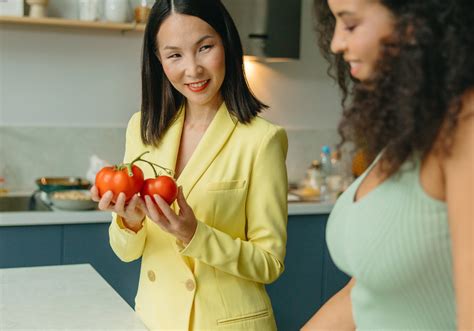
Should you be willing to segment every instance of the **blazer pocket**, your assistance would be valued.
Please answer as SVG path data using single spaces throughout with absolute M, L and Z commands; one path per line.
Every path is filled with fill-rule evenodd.
M 245 188 L 246 180 L 232 180 L 230 181 L 213 182 L 209 183 L 207 187 L 208 191 L 216 191 L 233 190 Z
M 237 323 L 263 318 L 270 316 L 270 314 L 269 310 L 266 310 L 258 312 L 243 315 L 236 317 L 221 319 L 217 320 L 217 322 L 218 326 L 222 326 Z

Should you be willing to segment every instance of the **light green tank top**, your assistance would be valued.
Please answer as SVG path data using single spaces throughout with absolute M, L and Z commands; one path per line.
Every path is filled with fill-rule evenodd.
M 350 186 L 338 200 L 329 218 L 326 236 L 331 257 L 340 269 L 356 279 L 356 283 L 351 292 L 353 314 L 357 328 L 361 330 L 389 329 L 414 330 L 455 329 L 455 301 L 453 285 L 451 245 L 446 204 L 427 195 L 421 186 L 419 179 L 420 160 L 413 164 L 407 162 L 401 167 L 399 172 L 386 180 L 358 201 L 354 202 L 355 195 L 360 183 L 370 170 L 372 166 Z

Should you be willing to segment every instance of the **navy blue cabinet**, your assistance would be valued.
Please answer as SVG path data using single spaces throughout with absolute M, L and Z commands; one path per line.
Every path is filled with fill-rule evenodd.
M 64 253 L 63 264 L 77 264 L 86 263 L 91 264 L 94 268 L 125 300 L 130 305 L 134 308 L 134 301 L 138 286 L 140 265 L 140 260 L 129 263 L 125 263 L 118 259 L 109 244 L 108 233 L 109 223 L 97 223 L 93 224 L 64 225 Z
M 109 223 L 91 223 L 84 224 L 0 227 L 0 268 L 87 263 L 91 264 L 112 287 L 133 307 L 138 284 L 140 264 L 140 260 L 125 264 L 116 257 L 109 245 L 108 232 Z M 348 277 L 337 269 L 330 258 L 325 241 L 325 234 L 327 215 L 306 215 L 302 216 L 289 216 L 288 231 L 287 253 L 285 261 L 285 271 L 277 281 L 266 287 L 271 298 L 279 330 L 286 331 L 298 330 L 324 302 L 347 283 Z
M 0 227 L 0 268 L 5 268 L 33 266 L 58 265 L 62 263 L 62 234 L 63 228 L 60 224 L 56 226 L 16 226 Z
M 328 253 L 325 238 L 325 232 L 328 215 L 307 215 L 303 216 L 289 216 L 288 228 L 287 254 L 285 260 L 285 270 L 281 277 L 274 283 L 266 287 L 271 298 L 275 316 L 277 321 L 278 329 L 284 331 L 295 331 L 300 329 L 304 324 L 332 295 L 338 291 L 348 282 L 349 278 L 335 267 Z

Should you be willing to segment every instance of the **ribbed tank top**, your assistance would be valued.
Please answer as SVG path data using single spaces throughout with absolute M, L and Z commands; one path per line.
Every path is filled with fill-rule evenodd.
M 357 329 L 364 330 L 386 329 L 413 330 L 455 329 L 455 302 L 452 269 L 451 242 L 446 204 L 427 195 L 421 186 L 419 177 L 420 163 L 419 159 L 412 163 L 406 162 L 397 173 L 387 179 L 358 201 L 354 202 L 357 189 L 373 165 L 348 188 L 337 201 L 329 218 L 326 235 L 330 254 L 334 262 L 340 269 L 357 280 L 351 292 L 352 309 Z

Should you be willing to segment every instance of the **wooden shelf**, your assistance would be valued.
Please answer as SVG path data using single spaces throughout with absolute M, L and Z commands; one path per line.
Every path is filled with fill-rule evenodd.
M 69 28 L 94 29 L 106 30 L 129 31 L 136 31 L 141 32 L 145 30 L 145 24 L 136 24 L 135 22 L 127 23 L 99 22 L 95 21 L 95 22 L 76 20 L 57 18 L 50 18 L 52 17 L 44 18 L 16 17 L 9 16 L 0 16 L 0 24 L 13 24 L 22 25 L 45 26 L 51 26 Z

